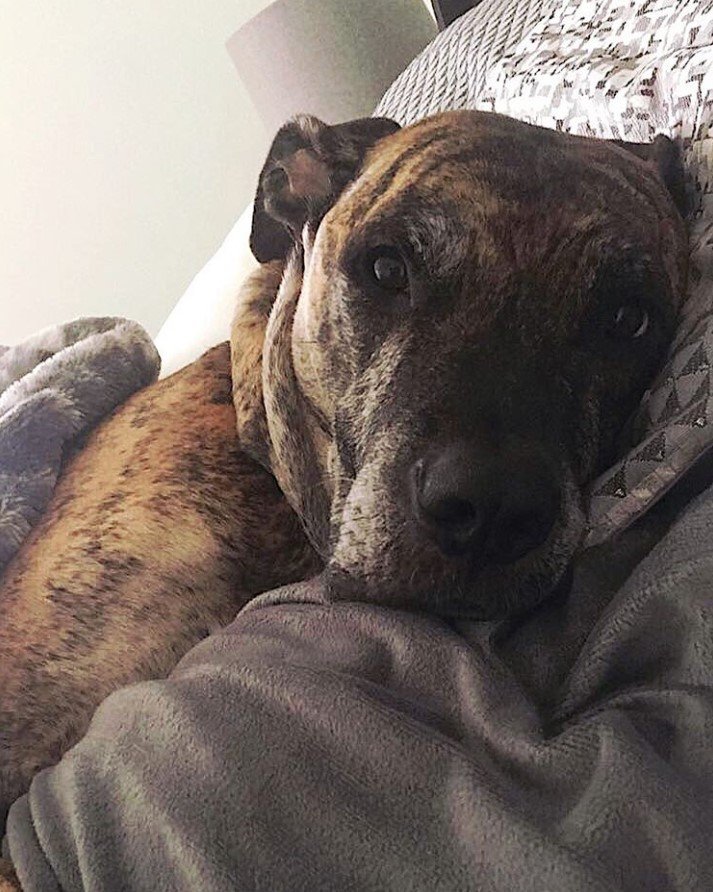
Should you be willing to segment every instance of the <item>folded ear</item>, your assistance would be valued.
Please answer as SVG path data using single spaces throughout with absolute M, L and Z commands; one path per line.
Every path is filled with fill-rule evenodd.
M 685 217 L 689 209 L 689 205 L 686 188 L 684 169 L 679 148 L 671 139 L 664 135 L 657 135 L 652 143 L 637 143 L 615 140 L 610 142 L 634 154 L 646 162 L 656 170 L 671 196 L 681 216 Z
M 312 116 L 299 116 L 283 126 L 274 139 L 259 178 L 254 207 L 250 246 L 257 260 L 261 262 L 285 258 L 292 246 L 300 241 L 303 228 L 307 222 L 316 227 L 344 189 L 358 174 L 368 151 L 381 139 L 399 129 L 397 122 L 384 118 L 366 118 L 331 126 Z

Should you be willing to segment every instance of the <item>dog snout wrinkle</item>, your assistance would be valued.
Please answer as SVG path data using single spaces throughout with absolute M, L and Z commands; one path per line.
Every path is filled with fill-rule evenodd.
M 410 475 L 411 498 L 416 518 L 445 556 L 454 557 L 468 555 L 483 563 L 512 563 L 535 549 L 547 539 L 557 519 L 561 498 L 558 484 L 543 463 L 541 468 L 535 460 L 518 468 L 507 468 L 507 455 L 479 456 L 472 448 L 459 444 L 449 446 L 430 458 L 420 459 L 413 465 Z

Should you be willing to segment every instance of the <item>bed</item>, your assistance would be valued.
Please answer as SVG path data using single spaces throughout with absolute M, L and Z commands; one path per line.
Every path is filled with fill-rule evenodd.
M 37 889 L 235 889 L 334 889 L 653 890 L 704 892 L 713 888 L 713 599 L 713 490 L 689 490 L 660 528 L 647 526 L 648 510 L 689 468 L 710 470 L 713 423 L 710 358 L 713 354 L 713 133 L 713 1 L 667 0 L 484 0 L 473 10 L 453 1 L 433 4 L 444 30 L 387 91 L 377 110 L 405 123 L 446 107 L 478 107 L 593 136 L 642 141 L 661 131 L 680 141 L 691 175 L 692 286 L 667 367 L 641 407 L 649 426 L 642 442 L 598 481 L 589 549 L 577 567 L 570 597 L 513 623 L 450 622 L 359 604 L 330 605 L 317 580 L 261 597 L 251 604 L 229 628 L 193 649 L 169 680 L 122 690 L 103 703 L 86 739 L 57 768 L 41 774 L 10 816 L 7 850 Z M 234 292 L 250 265 L 245 249 L 249 210 L 197 281 L 183 325 L 208 313 L 213 320 L 193 342 L 224 338 Z

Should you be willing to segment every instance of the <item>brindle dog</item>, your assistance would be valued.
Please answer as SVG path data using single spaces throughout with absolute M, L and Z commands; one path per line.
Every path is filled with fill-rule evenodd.
M 216 348 L 192 366 L 138 394 L 101 426 L 68 467 L 45 516 L 7 572 L 0 597 L 0 810 L 27 788 L 34 771 L 53 762 L 81 736 L 98 701 L 122 683 L 165 674 L 198 638 L 227 621 L 253 594 L 326 568 L 325 578 L 334 596 L 487 618 L 529 609 L 559 585 L 582 539 L 587 484 L 622 446 L 621 435 L 667 349 L 685 288 L 687 235 L 674 199 L 682 200 L 681 175 L 672 144 L 663 139 L 630 152 L 606 142 L 567 136 L 482 112 L 442 114 L 402 130 L 390 120 L 370 119 L 332 127 L 307 116 L 290 123 L 277 135 L 260 178 L 251 247 L 263 265 L 244 287 L 231 335 L 233 410 L 226 347 Z
M 686 195 L 675 148 L 665 137 L 631 149 L 538 128 L 498 115 L 464 111 L 439 115 L 402 130 L 385 121 L 330 127 L 312 118 L 297 119 L 279 133 L 263 172 L 252 242 L 258 260 L 287 262 L 266 326 L 262 375 L 263 401 L 251 400 L 258 413 L 237 411 L 243 445 L 275 475 L 326 567 L 325 576 L 334 598 L 359 598 L 391 605 L 491 618 L 529 609 L 559 585 L 582 539 L 586 486 L 623 448 L 622 436 L 672 337 L 687 278 L 687 237 L 676 203 Z M 261 296 L 276 290 L 274 269 L 262 267 L 251 286 Z M 380 131 L 387 133 L 370 151 L 365 147 Z

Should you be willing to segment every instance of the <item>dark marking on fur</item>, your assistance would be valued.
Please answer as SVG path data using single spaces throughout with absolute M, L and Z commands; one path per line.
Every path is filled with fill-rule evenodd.
M 272 477 L 239 449 L 233 404 L 229 346 L 223 343 L 190 366 L 136 394 L 92 432 L 84 449 L 70 459 L 46 513 L 5 572 L 0 593 L 0 821 L 11 801 L 23 792 L 38 769 L 54 763 L 83 733 L 96 706 L 109 692 L 126 683 L 166 675 L 185 652 L 209 631 L 229 622 L 243 604 L 257 593 L 312 574 L 320 566 Z

